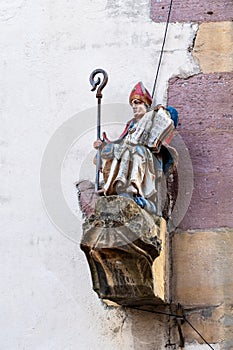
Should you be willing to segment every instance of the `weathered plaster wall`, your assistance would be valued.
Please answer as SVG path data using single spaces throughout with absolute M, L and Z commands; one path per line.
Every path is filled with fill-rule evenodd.
M 61 2 L 52 0 L 31 2 L 26 0 L 16 0 L 0 4 L 0 18 L 1 86 L 0 91 L 1 131 L 1 237 L 0 254 L 1 268 L 0 323 L 1 327 L 0 348 L 9 350 L 38 349 L 48 350 L 97 349 L 148 349 L 164 347 L 168 340 L 167 329 L 167 319 L 158 319 L 153 315 L 127 311 L 126 315 L 122 310 L 105 309 L 91 289 L 90 275 L 85 258 L 78 245 L 81 234 L 80 223 L 76 243 L 70 240 L 51 223 L 42 204 L 40 189 L 40 166 L 45 148 L 57 128 L 75 114 L 96 105 L 94 94 L 90 92 L 89 77 L 91 71 L 97 67 L 107 69 L 110 79 L 104 94 L 104 103 L 120 102 L 127 104 L 129 91 L 137 81 L 142 80 L 151 90 L 165 24 L 155 24 L 149 19 L 150 1 L 65 1 Z M 192 43 L 197 27 L 188 23 L 184 24 L 173 24 L 170 29 L 157 94 L 158 102 L 165 101 L 167 80 L 174 75 L 184 76 L 200 71 L 187 49 Z M 73 184 L 68 195 L 80 221 Z M 79 174 L 70 173 L 69 168 L 64 168 L 74 182 Z M 92 139 L 86 138 L 85 148 L 92 147 Z M 76 167 L 80 159 L 76 156 Z M 123 122 L 129 115 L 122 116 Z M 56 196 L 53 200 L 56 207 Z
M 91 289 L 90 275 L 85 258 L 78 245 L 81 234 L 81 219 L 72 182 L 77 181 L 80 162 L 87 174 L 91 172 L 81 154 L 92 145 L 93 134 L 87 134 L 78 145 L 79 153 L 69 152 L 63 164 L 63 187 L 70 210 L 76 215 L 79 226 L 75 242 L 61 232 L 49 219 L 41 201 L 40 184 L 40 166 L 46 146 L 53 137 L 55 131 L 76 114 L 96 105 L 94 94 L 90 92 L 89 77 L 92 70 L 98 67 L 104 68 L 109 74 L 109 82 L 104 92 L 104 103 L 120 102 L 127 105 L 129 91 L 136 82 L 142 80 L 151 91 L 153 85 L 164 29 L 164 18 L 150 20 L 151 6 L 150 1 L 72 1 L 59 2 L 54 0 L 30 2 L 26 0 L 15 0 L 0 4 L 0 27 L 1 77 L 0 100 L 1 126 L 0 135 L 2 180 L 1 185 L 1 235 L 0 256 L 1 268 L 0 323 L 1 327 L 0 348 L 9 350 L 36 349 L 51 350 L 94 349 L 163 349 L 175 336 L 169 333 L 169 321 L 166 317 L 138 311 L 115 309 L 105 309 Z M 166 102 L 168 82 L 171 77 L 179 77 L 185 83 L 190 76 L 201 73 L 194 80 L 203 74 L 197 51 L 203 49 L 196 46 L 197 59 L 191 53 L 198 26 L 195 22 L 203 21 L 198 16 L 190 18 L 186 15 L 182 18 L 176 18 L 170 26 L 156 93 L 156 102 Z M 181 300 L 189 306 L 190 300 L 183 301 L 186 294 L 180 295 L 180 286 L 183 282 L 180 272 L 181 260 L 179 249 L 175 249 L 173 274 L 180 278 L 173 280 L 175 300 Z M 170 82 L 169 97 L 181 112 L 181 126 L 188 130 L 181 101 L 174 90 L 178 87 L 175 79 Z M 189 334 L 188 339 L 191 344 L 184 348 L 189 350 L 206 349 L 205 345 L 192 342 L 200 340 Z M 175 14 L 194 13 L 190 1 L 186 12 L 181 11 L 180 2 L 174 2 Z M 225 5 L 224 21 L 230 21 L 231 8 L 229 0 Z M 226 313 L 224 323 L 231 325 L 231 316 Z M 192 220 L 185 218 L 183 224 L 187 228 Z M 219 341 L 218 334 L 210 337 L 210 341 Z M 129 119 L 129 115 L 122 115 L 122 121 Z M 191 108 L 192 99 L 184 105 Z M 229 327 L 226 339 L 231 340 Z M 215 344 L 215 350 L 220 349 L 220 344 Z M 189 237 L 189 233 L 183 233 L 184 238 Z M 177 236 L 174 246 L 182 236 Z M 219 276 L 220 289 L 223 282 Z M 89 128 L 93 125 L 86 119 Z M 161 6 L 162 2 L 151 4 Z M 199 209 L 189 208 L 197 213 Z M 190 269 L 195 267 L 192 260 Z

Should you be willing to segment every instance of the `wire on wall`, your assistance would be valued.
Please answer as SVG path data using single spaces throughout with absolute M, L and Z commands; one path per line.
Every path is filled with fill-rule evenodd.
M 188 324 L 200 337 L 205 343 L 205 344 L 209 346 L 210 349 L 215 350 L 207 341 L 202 335 L 191 323 L 187 318 L 184 312 L 183 311 L 183 315 L 179 315 L 174 313 L 168 312 L 159 311 L 155 310 L 148 310 L 140 308 L 135 307 L 133 308 L 141 311 L 145 311 L 151 313 L 159 314 L 168 316 L 176 318 L 178 320 L 182 320 Z M 180 303 L 179 305 L 181 306 Z
M 172 6 L 172 2 L 173 0 L 170 1 L 170 2 L 168 14 L 164 35 L 162 46 L 159 59 L 157 70 L 154 82 L 152 93 L 152 99 L 154 96 L 155 90 L 159 73 L 160 68 L 165 45 L 168 28 L 168 24 L 169 26 L 171 12 Z

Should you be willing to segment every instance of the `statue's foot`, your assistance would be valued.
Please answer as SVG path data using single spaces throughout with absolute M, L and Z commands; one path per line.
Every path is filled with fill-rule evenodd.
M 134 196 L 133 198 L 136 204 L 142 208 L 144 209 L 147 203 L 147 201 L 144 197 L 138 196 Z
M 157 210 L 156 206 L 153 202 L 148 200 L 141 196 L 134 196 L 133 199 L 137 205 L 141 207 L 141 208 L 145 210 L 149 213 L 152 214 L 157 214 Z

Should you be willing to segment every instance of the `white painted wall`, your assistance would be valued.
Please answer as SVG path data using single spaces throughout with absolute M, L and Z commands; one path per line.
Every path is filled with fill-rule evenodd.
M 90 92 L 89 75 L 97 67 L 104 68 L 109 74 L 109 82 L 104 91 L 104 103 L 110 104 L 114 102 L 127 104 L 130 90 L 141 79 L 151 91 L 164 29 L 164 24 L 155 24 L 149 18 L 150 1 L 142 0 L 137 1 L 57 0 L 13 0 L 0 2 L 0 51 L 1 55 L 0 104 L 1 122 L 0 135 L 1 157 L 1 189 L 0 193 L 1 217 L 0 271 L 1 275 L 0 314 L 0 350 L 44 350 L 153 349 L 158 339 L 162 345 L 168 340 L 164 330 L 164 323 L 150 315 L 144 316 L 135 310 L 126 314 L 120 309 L 105 309 L 91 288 L 90 274 L 84 255 L 79 248 L 81 232 L 80 215 L 71 183 L 77 177 L 71 173 L 79 159 L 72 147 L 69 151 L 63 165 L 62 185 L 70 209 L 76 215 L 78 224 L 76 243 L 60 232 L 50 220 L 42 203 L 40 188 L 40 172 L 41 162 L 45 149 L 57 129 L 74 115 L 96 105 L 95 95 Z M 197 29 L 195 25 L 185 24 L 171 24 L 156 96 L 158 102 L 166 102 L 166 83 L 170 76 L 192 74 L 199 71 L 187 50 Z M 88 136 L 82 146 L 91 149 L 92 141 Z M 123 122 L 129 118 L 122 115 Z M 57 205 L 55 196 L 52 201 Z

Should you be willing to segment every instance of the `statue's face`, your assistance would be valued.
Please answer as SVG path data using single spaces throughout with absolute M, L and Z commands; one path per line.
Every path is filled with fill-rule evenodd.
M 142 118 L 147 111 L 147 109 L 145 105 L 141 100 L 137 99 L 133 99 L 131 102 L 131 106 L 133 110 L 133 113 L 136 120 L 137 118 L 137 120 Z

